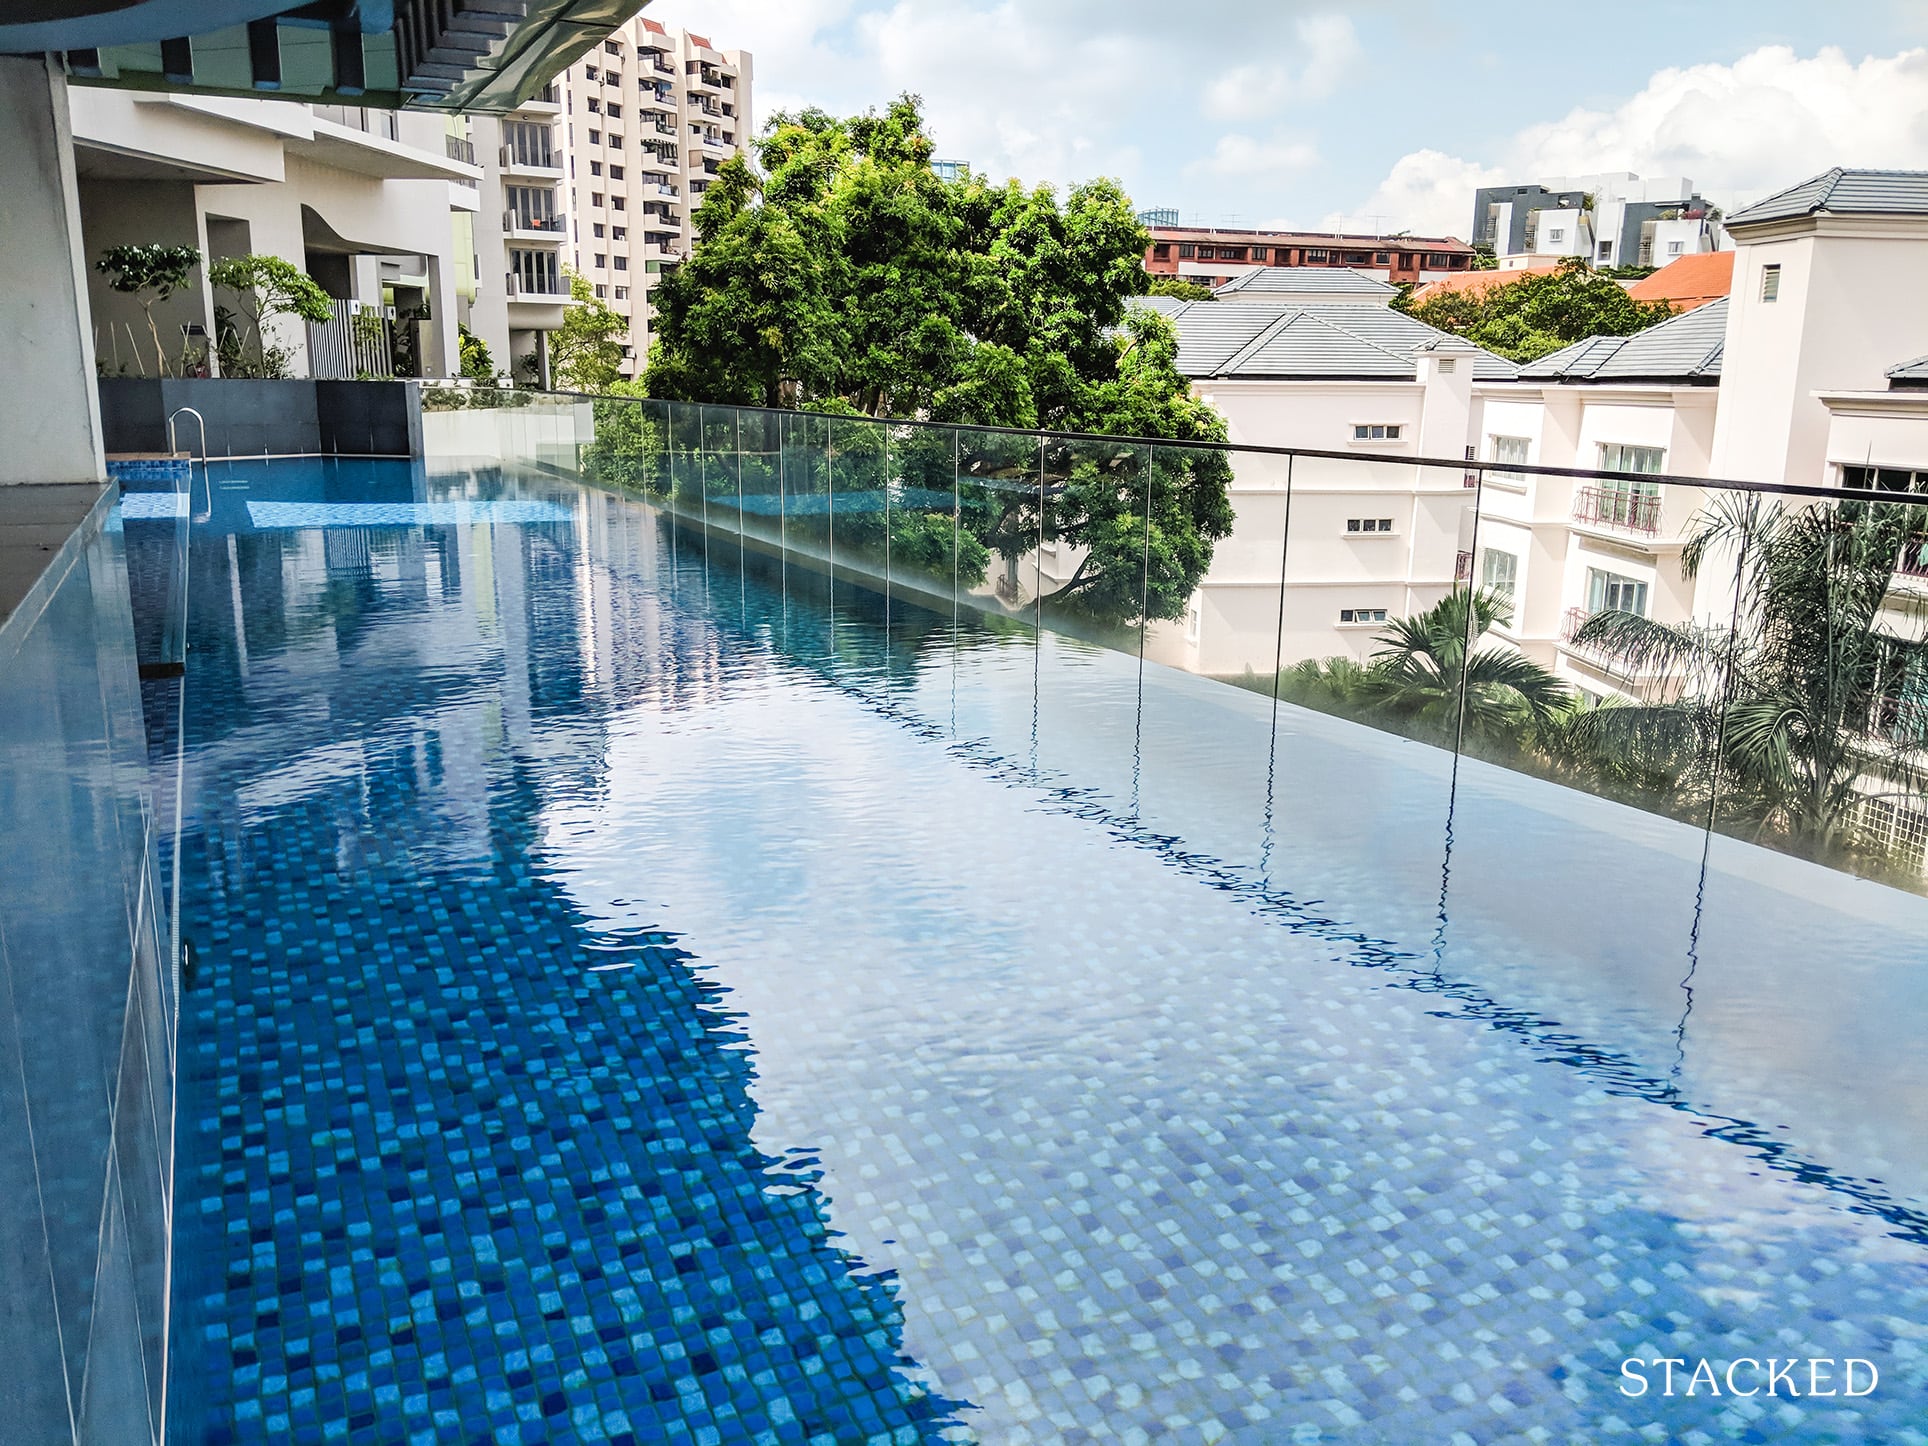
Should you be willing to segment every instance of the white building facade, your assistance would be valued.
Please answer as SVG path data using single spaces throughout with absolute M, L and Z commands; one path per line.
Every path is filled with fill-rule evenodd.
M 448 119 L 440 114 L 372 111 L 294 102 L 74 87 L 69 94 L 96 359 L 108 374 L 154 374 L 145 316 L 135 299 L 113 291 L 91 264 L 108 247 L 158 242 L 194 246 L 208 262 L 249 254 L 276 255 L 313 276 L 336 302 L 340 329 L 352 331 L 352 316 L 371 309 L 391 326 L 393 357 L 414 374 L 437 377 L 454 371 L 463 281 L 473 267 L 465 244 L 484 180 Z M 187 288 L 155 307 L 170 360 L 215 332 L 218 308 L 234 301 L 214 294 L 203 263 Z M 355 375 L 356 359 L 330 344 L 327 355 L 311 355 L 311 347 L 339 339 L 285 319 L 271 326 L 271 343 L 287 348 L 295 374 Z
M 565 260 L 591 286 L 592 294 L 630 321 L 623 375 L 639 376 L 647 359 L 652 290 L 664 269 L 687 256 L 695 242 L 691 215 L 724 160 L 748 149 L 752 133 L 753 58 L 747 51 L 719 51 L 708 38 L 637 17 L 609 35 L 563 75 L 560 88 L 562 145 L 567 170 Z

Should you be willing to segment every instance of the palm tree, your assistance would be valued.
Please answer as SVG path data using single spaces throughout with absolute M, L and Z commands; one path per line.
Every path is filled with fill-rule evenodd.
M 1521 744 L 1536 734 L 1552 729 L 1571 705 L 1572 695 L 1555 675 L 1518 652 L 1497 646 L 1479 647 L 1478 642 L 1495 623 L 1510 621 L 1510 600 L 1501 594 L 1481 590 L 1453 592 L 1425 612 L 1393 621 L 1381 635 L 1362 689 L 1383 710 L 1413 730 L 1457 738 L 1463 709 L 1465 734 L 1488 741 Z
M 1673 679 L 1671 695 L 1654 701 L 1587 710 L 1567 730 L 1576 753 L 1607 761 L 1633 751 L 1675 761 L 1675 800 L 1710 807 L 1760 840 L 1780 839 L 1820 859 L 1839 859 L 1869 849 L 1861 826 L 1871 798 L 1893 803 L 1920 796 L 1928 726 L 1928 646 L 1894 632 L 1888 608 L 1898 563 L 1920 549 L 1928 515 L 1918 504 L 1787 504 L 1750 494 L 1728 494 L 1708 506 L 1683 551 L 1683 567 L 1691 578 L 1712 558 L 1738 558 L 1735 627 L 1665 624 L 1619 610 L 1594 614 L 1574 641 L 1635 671 Z

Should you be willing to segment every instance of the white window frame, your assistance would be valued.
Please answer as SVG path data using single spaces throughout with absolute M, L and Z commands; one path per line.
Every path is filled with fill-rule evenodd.
M 1516 600 L 1518 595 L 1518 554 L 1492 547 L 1482 548 L 1480 564 L 1480 586 L 1482 590 L 1503 596 L 1510 601 Z M 1505 586 L 1496 585 L 1490 576 L 1495 570 L 1492 565 L 1495 559 L 1505 559 Z
M 1389 619 L 1389 610 L 1383 607 L 1341 608 L 1339 620 L 1336 626 L 1342 628 L 1375 628 L 1385 626 Z
M 1764 304 L 1774 304 L 1778 302 L 1782 268 L 1779 263 L 1769 263 L 1762 266 L 1759 291 L 1759 299 Z

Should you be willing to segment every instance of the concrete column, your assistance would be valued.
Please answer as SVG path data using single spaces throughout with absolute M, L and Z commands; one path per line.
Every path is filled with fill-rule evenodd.
M 0 255 L 7 256 L 8 276 L 0 291 L 0 468 L 0 484 L 97 482 L 105 479 L 88 291 L 65 77 L 43 57 L 0 57 L 0 193 L 8 198 L 0 210 Z
M 450 274 L 450 265 L 447 257 L 431 254 L 426 257 L 428 276 L 428 291 L 431 319 L 428 325 L 423 370 L 425 376 L 444 377 L 454 375 L 459 368 L 459 353 L 456 306 L 457 299 Z

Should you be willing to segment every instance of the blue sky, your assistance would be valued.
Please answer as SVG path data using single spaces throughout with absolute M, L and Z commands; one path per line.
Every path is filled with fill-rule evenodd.
M 1189 0 L 655 0 L 645 14 L 755 54 L 756 113 L 811 102 L 843 113 L 881 104 L 906 88 L 924 95 L 939 150 L 995 175 L 1062 185 L 1102 174 L 1119 178 L 1141 206 L 1177 206 L 1188 221 L 1465 233 L 1476 184 L 1598 170 L 1690 176 L 1714 200 L 1736 205 L 1834 164 L 1928 167 L 1928 0 L 1673 0 L 1630 0 L 1592 12 L 1408 0 Z

